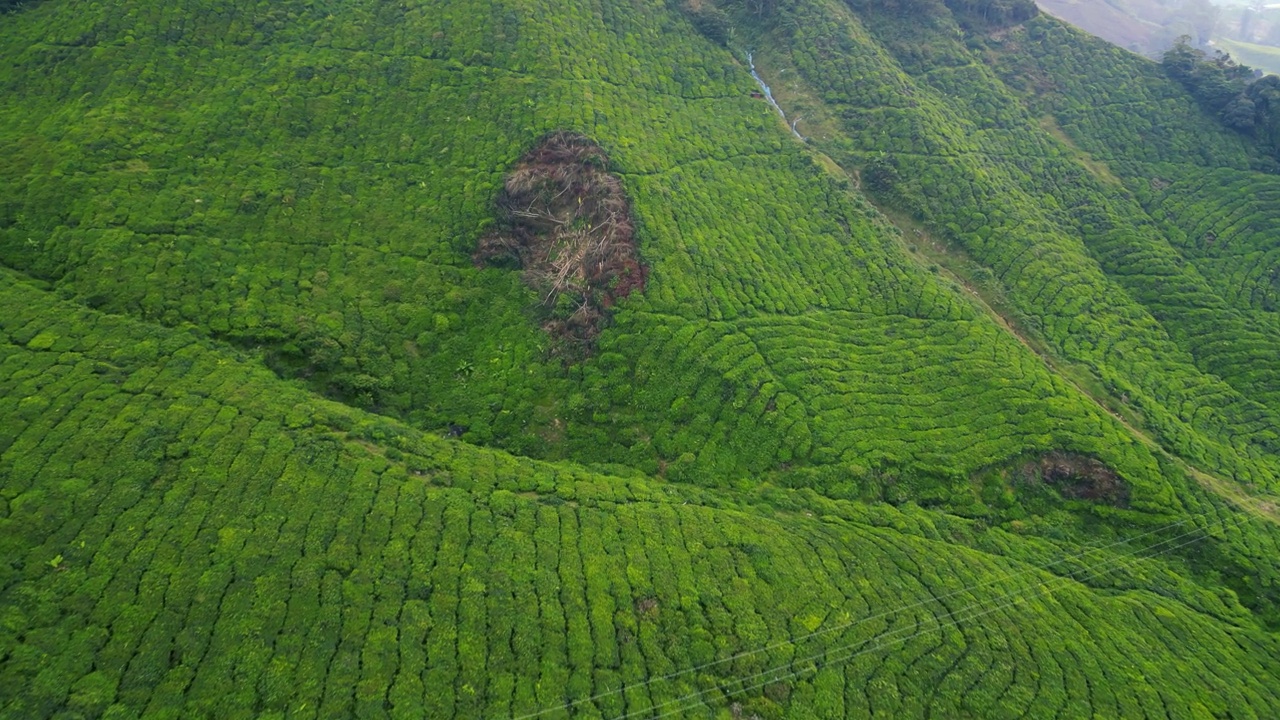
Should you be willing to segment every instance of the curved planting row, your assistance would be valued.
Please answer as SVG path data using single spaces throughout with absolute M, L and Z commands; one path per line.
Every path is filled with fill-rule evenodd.
M 16 311 L 0 319 L 0 470 L 7 479 L 0 505 L 0 599 L 6 609 L 0 639 L 1 713 L 16 716 L 174 714 L 190 717 L 257 715 L 435 717 L 708 716 L 724 711 L 776 715 L 803 708 L 844 715 L 882 712 L 905 717 L 960 714 L 1007 717 L 1054 712 L 1175 716 L 1188 706 L 1268 717 L 1278 706 L 1274 638 L 1253 629 L 1244 608 L 1173 573 L 1198 552 L 1234 552 L 1231 540 L 1212 540 L 1194 526 L 1237 535 L 1274 553 L 1273 534 L 1212 502 L 1185 530 L 1162 519 L 1126 543 L 1090 548 L 980 527 L 945 514 L 832 501 L 792 491 L 712 493 L 531 461 L 423 436 L 405 426 L 320 400 L 194 337 L 77 309 L 5 273 L 0 300 Z
M 1243 482 L 1271 484 L 1279 467 L 1269 460 L 1276 445 L 1276 412 L 1269 401 L 1276 389 L 1265 359 L 1280 338 L 1258 322 L 1229 308 L 1194 268 L 1183 268 L 1175 250 L 1143 220 L 1141 206 L 1116 184 L 1122 181 L 1066 143 L 1054 142 L 1028 106 L 981 63 L 971 48 L 987 41 L 973 36 L 966 47 L 948 27 L 945 13 L 931 15 L 933 22 L 911 22 L 888 10 L 859 6 L 857 17 L 820 3 L 789 6 L 775 42 L 792 48 L 790 58 L 839 123 L 840 132 L 821 145 L 839 162 L 860 170 L 870 189 L 882 198 L 916 214 L 990 270 L 1020 316 L 1015 319 L 1045 339 L 1060 355 L 1085 367 L 1112 396 L 1136 409 L 1168 448 Z M 1047 63 L 1061 58 L 1051 52 L 1057 21 L 1037 20 L 1006 35 L 1009 49 L 1039 43 Z M 896 105 L 910 107 L 893 116 L 882 110 L 875 87 L 901 87 Z M 970 58 L 971 69 L 938 74 L 934 57 Z M 982 118 L 979 99 L 987 97 L 1007 110 L 995 124 Z M 881 114 L 878 141 L 868 136 L 866 117 Z M 929 47 L 930 58 L 916 57 L 919 47 Z M 1059 149 L 1044 153 L 1046 142 Z
M 886 463 L 937 476 L 953 448 L 972 447 L 954 477 L 980 464 L 1056 447 L 1084 452 L 1110 430 L 1089 410 L 1043 413 L 1027 404 L 1036 396 L 1083 408 L 1043 370 L 1025 387 L 1004 386 L 1031 357 L 1004 340 L 1016 358 L 989 357 L 998 327 L 975 312 L 963 293 L 910 258 L 888 226 L 845 178 L 833 178 L 750 92 L 755 86 L 738 57 L 700 37 L 679 12 L 614 3 L 452 4 L 447 8 L 236 2 L 207 6 L 141 4 L 128 14 L 94 3 L 75 10 L 48 2 L 18 16 L 0 37 L 0 50 L 16 60 L 0 95 L 0 143 L 7 161 L 0 170 L 0 260 L 48 280 L 87 305 L 172 326 L 185 326 L 263 355 L 273 369 L 335 399 L 474 442 L 536 457 L 606 460 L 717 484 L 812 463 L 853 482 L 858 469 Z M 476 240 L 493 235 L 504 176 L 539 138 L 552 131 L 580 132 L 601 147 L 632 204 L 638 260 L 651 269 L 645 290 L 617 303 L 615 324 L 600 323 L 599 354 L 567 368 L 530 310 L 542 301 L 511 272 L 473 267 Z M 770 356 L 747 360 L 709 340 L 702 353 L 682 352 L 684 322 L 718 336 L 742 332 L 716 325 L 833 312 L 860 313 L 869 328 L 919 320 L 939 328 L 912 335 L 910 351 L 931 368 L 928 393 L 888 379 L 906 408 L 930 405 L 950 362 L 985 369 L 964 374 L 980 406 L 951 408 L 908 448 L 889 395 L 852 415 L 818 410 L 821 382 L 807 387 L 792 367 L 785 391 L 765 392 L 801 343 L 847 344 L 848 328 L 774 324 Z M 934 184 L 942 202 L 960 208 L 999 189 L 947 175 Z M 866 91 L 909 120 L 924 113 L 895 81 Z M 921 153 L 947 151 L 933 118 L 928 132 L 885 125 Z M 1025 177 L 1039 176 L 1041 141 L 1008 160 Z M 937 81 L 960 87 L 975 70 L 958 62 Z M 976 125 L 974 153 L 1008 152 Z M 876 361 L 853 357 L 836 372 L 860 371 Z M 968 443 L 1003 426 L 1010 440 Z M 831 73 L 842 89 L 858 75 Z M 984 339 L 977 346 L 959 342 L 967 332 Z M 690 393 L 676 410 L 674 387 Z M 880 387 L 853 388 L 873 398 Z

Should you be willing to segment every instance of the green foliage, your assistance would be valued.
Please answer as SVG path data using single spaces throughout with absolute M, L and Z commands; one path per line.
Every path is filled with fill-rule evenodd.
M 1208 58 L 1204 52 L 1190 46 L 1190 36 L 1182 36 L 1162 57 L 1163 67 L 1169 75 L 1186 86 L 1196 99 L 1211 111 L 1218 111 L 1227 106 L 1234 98 L 1243 93 L 1244 89 L 1253 76 L 1253 72 L 1250 68 L 1236 64 L 1229 55 L 1218 51 L 1213 58 Z
M 1258 118 L 1271 111 L 1273 85 L 1254 82 L 1228 114 L 1238 125 L 1254 112 L 1254 138 L 1227 131 L 1158 66 L 1091 40 L 1022 3 L 767 1 L 637 4 L 612 1 L 515 3 L 253 2 L 241 5 L 47 0 L 5 17 L 0 52 L 0 514 L 0 714 L 13 717 L 232 716 L 511 717 L 553 708 L 556 716 L 664 716 L 677 698 L 702 693 L 671 716 L 1000 716 L 1277 715 L 1278 530 L 1192 481 L 1187 461 L 1235 491 L 1262 492 L 1280 485 L 1280 325 L 1276 313 L 1276 188 Z M 651 270 L 644 291 L 618 297 L 588 359 L 566 364 L 539 327 L 538 298 L 508 267 L 476 267 L 471 252 L 497 229 L 492 209 L 523 153 L 552 131 L 588 135 L 629 200 L 637 255 Z M 982 290 L 1004 299 L 1005 319 L 909 246 L 933 241 L 977 267 Z M 794 141 L 727 42 L 750 45 L 790 116 L 811 118 L 808 143 Z M 921 224 L 907 240 L 860 189 Z
M 1153 516 L 1146 527 L 1076 527 L 1069 517 L 993 528 L 937 512 L 827 499 L 815 493 L 762 485 L 745 491 L 710 491 L 534 461 L 423 434 L 405 425 L 319 398 L 207 340 L 58 302 L 14 273 L 0 269 L 0 410 L 0 471 L 5 479 L 0 527 L 0 686 L 5 717 L 308 715 L 513 717 L 544 710 L 581 715 L 672 712 L 672 717 L 705 717 L 740 706 L 761 713 L 936 715 L 1122 715 L 1139 708 L 1196 706 L 1268 716 L 1280 705 L 1276 640 L 1255 627 L 1248 611 L 1193 568 L 1203 563 L 1217 574 L 1249 561 L 1255 574 L 1232 581 L 1243 596 L 1276 582 L 1266 569 L 1280 534 L 1180 479 L 1177 502 L 1196 531 Z M 29 341 L 55 328 L 63 349 L 34 349 Z M 44 401 L 44 412 L 25 418 L 20 405 L 32 397 Z
M 946 6 L 956 14 L 957 21 L 968 29 L 985 29 L 1005 27 L 1025 22 L 1038 14 L 1039 10 L 1036 4 L 1031 0 L 945 0 Z
M 1189 38 L 1184 37 L 1163 55 L 1162 66 L 1170 76 L 1183 84 L 1206 110 L 1217 115 L 1225 125 L 1253 137 L 1275 157 L 1280 158 L 1280 79 L 1275 76 L 1258 77 L 1258 73 L 1246 66 L 1236 64 L 1229 54 L 1218 51 L 1213 58 L 1208 58 L 1204 52 L 1188 46 Z
M 708 42 L 666 7 L 643 8 L 607 3 L 490 10 L 456 3 L 438 14 L 357 3 L 324 10 L 304 4 L 262 5 L 243 23 L 216 11 L 168 5 L 128 18 L 99 5 L 47 4 L 0 37 L 0 51 L 22 58 L 0 95 L 0 142 L 13 149 L 0 169 L 0 259 L 51 282 L 84 304 L 202 333 L 262 355 L 273 369 L 336 399 L 474 442 L 537 457 L 621 463 L 657 474 L 666 466 L 692 481 L 726 487 L 746 475 L 806 470 L 805 484 L 851 467 L 921 476 L 943 485 L 991 463 L 1056 448 L 1102 455 L 1154 499 L 1163 494 L 1150 457 L 1104 440 L 1123 430 L 1049 372 L 950 285 L 907 257 L 875 210 L 792 141 L 769 107 L 749 96 L 755 86 L 737 56 Z M 471 255 L 478 239 L 494 231 L 493 209 L 505 177 L 526 150 L 552 130 L 580 131 L 600 143 L 632 203 L 640 259 L 651 268 L 647 290 L 619 302 L 591 360 L 566 367 L 529 309 L 540 300 L 503 267 L 476 268 Z M 849 326 L 867 334 L 859 342 L 893 342 L 896 365 L 846 339 Z M 724 10 L 775 17 L 785 8 L 724 5 Z M 834 396 L 865 403 L 860 408 L 830 408 Z M 65 130 L 41 131 L 41 117 Z
M 694 27 L 703 35 L 721 45 L 728 45 L 732 35 L 732 23 L 727 13 L 708 0 L 700 0 L 696 2 L 686 0 L 682 6 Z

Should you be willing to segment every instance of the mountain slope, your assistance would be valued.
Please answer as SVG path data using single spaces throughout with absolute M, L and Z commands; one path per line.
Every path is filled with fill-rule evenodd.
M 1268 362 L 1279 338 L 1267 316 L 1234 312 L 1160 235 L 1133 195 L 1118 193 L 1106 177 L 1100 178 L 1041 126 L 1041 120 L 985 64 L 985 60 L 956 39 L 965 35 L 938 5 L 926 23 L 872 6 L 856 16 L 836 3 L 795 4 L 771 29 L 770 42 L 790 49 L 790 63 L 811 93 L 824 99 L 797 107 L 832 118 L 813 142 L 854 173 L 863 172 L 872 190 L 889 203 L 904 208 L 994 273 L 990 282 L 1055 353 L 1082 368 L 1137 411 L 1171 449 L 1241 481 L 1269 485 L 1275 476 L 1274 363 Z M 1205 153 L 1221 147 L 1222 163 L 1247 163 L 1244 142 L 1199 116 L 1194 108 L 1166 110 L 1156 103 L 1117 101 L 1114 107 L 1084 91 L 1063 93 L 1074 108 L 1103 107 L 1102 112 L 1128 117 L 1119 141 L 1135 128 L 1133 116 L 1150 112 L 1171 128 L 1170 144 L 1203 130 Z M 1045 49 L 1056 32 L 1084 43 L 1082 35 L 1041 17 L 1029 23 L 1025 32 Z M 1068 71 L 1074 48 L 1066 44 L 1050 57 Z M 1103 67 L 1075 68 L 1074 78 L 1105 77 Z M 1034 66 L 1017 77 L 1034 83 L 1047 72 Z M 1010 46 L 1026 49 L 1020 31 L 1006 36 Z M 1133 67 L 1134 86 L 1155 69 Z M 1151 80 L 1165 94 L 1182 94 L 1168 82 Z M 1108 47 L 1096 41 L 1092 51 L 1109 54 Z M 1019 61 L 1036 56 L 1022 51 Z
M 785 707 L 830 715 L 1160 714 L 1165 707 L 1266 714 L 1277 706 L 1275 638 L 1257 629 L 1238 602 L 1180 578 L 1194 558 L 1237 553 L 1235 536 L 1267 541 L 1259 557 L 1275 557 L 1274 532 L 1183 485 L 1188 517 L 1084 544 L 1050 541 L 911 508 L 870 507 L 792 491 L 715 492 L 538 463 L 427 436 L 402 425 L 321 400 L 186 332 L 164 331 L 60 302 L 7 270 L 0 285 L 2 378 L 0 469 L 6 479 L 0 677 L 6 717 L 159 715 L 188 717 L 293 716 L 514 717 L 545 711 L 549 715 L 702 717 L 730 703 L 770 716 Z
M 110 3 L 45 0 L 8 15 L 0 34 L 0 604 L 0 715 L 13 716 L 711 717 L 1275 715 L 1280 598 L 1274 494 L 1280 478 L 1280 329 L 1273 304 L 1272 162 L 1247 139 L 1220 126 L 1157 67 L 1013 3 L 866 2 L 437 2 Z M 644 283 L 596 296 L 606 317 L 585 346 L 555 333 L 573 302 L 552 302 L 524 256 L 488 253 L 503 234 L 557 225 L 545 263 L 594 236 L 575 206 L 594 203 L 583 177 L 622 193 Z M 580 169 L 530 181 L 527 153 L 555 137 L 591 144 Z M 789 119 L 758 97 L 748 53 Z M 551 193 L 543 209 L 511 202 Z
M 769 107 L 749 96 L 753 81 L 731 54 L 700 38 L 681 15 L 617 5 L 451 10 L 466 22 L 420 8 L 379 15 L 368 6 L 190 10 L 179 5 L 133 16 L 52 3 L 27 10 L 6 37 L 13 66 L 6 95 L 7 211 L 0 241 L 6 260 L 92 305 L 168 324 L 192 323 L 217 338 L 264 349 L 280 373 L 308 377 L 319 391 L 432 428 L 462 427 L 465 439 L 540 457 L 620 462 L 654 473 L 718 484 L 788 466 L 805 466 L 793 483 L 833 485 L 817 475 L 918 474 L 949 486 L 977 469 L 1056 448 L 1101 455 L 1136 487 L 1158 484 L 1152 458 L 972 306 L 959 288 L 939 281 L 909 257 L 874 210 L 778 129 Z M 470 254 L 496 213 L 493 202 L 505 170 L 545 132 L 579 130 L 604 146 L 632 201 L 642 256 L 651 268 L 650 290 L 622 303 L 594 358 L 568 369 L 527 313 L 538 302 L 511 271 L 475 268 Z M 175 56 L 175 48 L 209 57 L 198 64 Z M 228 33 L 234 53 L 215 49 Z

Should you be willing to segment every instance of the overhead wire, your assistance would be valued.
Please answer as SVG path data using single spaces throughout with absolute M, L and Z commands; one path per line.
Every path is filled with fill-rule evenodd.
M 568 709 L 607 698 L 644 685 L 665 681 L 795 644 L 814 638 L 847 630 L 864 623 L 899 613 L 961 594 L 1050 568 L 1094 553 L 1103 551 L 1181 526 L 1193 520 L 1188 517 L 1129 538 L 1125 538 L 1105 545 L 1088 547 L 1076 553 L 1064 556 L 1047 564 L 1030 566 L 1014 572 L 907 605 L 883 611 L 845 623 L 824 628 L 757 648 L 741 652 L 664 675 L 645 679 L 644 681 L 605 691 L 561 705 L 553 706 L 512 718 L 512 720 L 528 720 L 562 709 Z
M 1139 549 L 1131 554 L 1132 560 L 1115 568 L 1103 569 L 1120 558 L 1113 558 L 1093 568 L 1096 572 L 1082 579 L 1077 579 L 1071 576 L 1057 576 L 1021 592 L 1008 593 L 995 600 L 1013 597 L 1010 601 L 973 614 L 957 617 L 962 612 L 986 605 L 990 600 L 971 604 L 935 618 L 950 617 L 954 619 L 888 642 L 877 642 L 872 647 L 854 650 L 858 646 L 885 639 L 885 635 L 857 643 L 825 649 L 821 652 L 739 679 L 738 682 L 767 676 L 771 676 L 764 680 L 748 686 L 733 688 L 734 692 L 747 692 L 810 672 L 812 667 L 788 672 L 781 672 L 799 663 L 814 663 L 825 659 L 824 665 L 829 666 L 842 664 L 859 656 L 896 645 L 1018 604 L 1035 595 L 1044 594 L 1047 587 L 1058 580 L 1063 588 L 1074 582 L 1084 582 L 1104 574 L 1197 542 L 1210 536 L 1209 532 L 1198 529 Z M 616 716 L 615 720 L 628 720 L 678 703 L 680 707 L 655 715 L 649 716 L 649 720 L 661 720 L 679 712 L 683 712 L 705 703 L 704 696 L 721 688 L 712 687 L 653 706 Z M 1188 535 L 1198 536 L 1148 556 L 1138 554 Z M 832 660 L 828 655 L 854 649 L 851 654 Z M 899 630 L 888 633 L 893 636 Z
M 867 622 L 903 612 L 998 583 L 1004 583 L 1020 576 L 1043 571 L 1071 560 L 1131 543 L 1136 540 L 1173 529 L 1192 521 L 1193 517 L 1187 518 L 1102 546 L 1091 546 L 1043 565 L 1034 566 L 907 605 L 888 610 L 847 623 L 829 627 L 674 672 L 625 685 L 584 698 L 514 717 L 513 720 L 528 720 L 553 712 L 570 709 L 660 682 L 798 643 L 817 637 L 850 629 Z M 1076 569 L 1065 575 L 1058 575 L 1028 589 L 1004 594 L 994 600 L 1015 597 L 1012 601 L 983 612 L 953 621 L 901 639 L 900 642 L 996 611 L 1023 601 L 1029 593 L 1057 581 L 1067 584 L 1076 580 L 1075 574 L 1086 571 L 1097 571 L 1080 582 L 1094 578 L 1109 570 L 1099 570 L 1125 557 L 1134 557 L 1133 561 L 1119 567 L 1126 567 L 1143 559 L 1138 554 L 1190 535 L 1199 536 L 1146 557 L 1154 557 L 1211 536 L 1210 529 L 1197 529 L 1165 539 L 1121 556 L 1111 558 L 1097 565 Z M 824 649 L 821 653 L 742 678 L 737 682 L 754 679 L 790 667 L 799 662 L 812 662 L 832 653 L 844 651 L 869 641 Z M 624 720 L 687 700 L 694 700 L 692 707 L 703 703 L 702 696 L 719 688 L 707 688 L 699 692 L 619 716 L 615 720 Z M 993 601 L 986 600 L 952 611 L 940 617 L 952 617 L 964 611 Z M 1251 519 L 1252 515 L 1244 515 L 1232 522 L 1223 524 L 1221 529 L 1238 526 Z M 780 678 L 771 678 L 758 685 L 736 689 L 741 692 L 777 682 Z M 667 717 L 670 713 L 663 713 L 650 720 Z M 835 661 L 846 662 L 858 654 Z M 790 677 L 808 671 L 803 670 L 781 678 Z M 881 646 L 876 646 L 861 652 L 871 652 Z

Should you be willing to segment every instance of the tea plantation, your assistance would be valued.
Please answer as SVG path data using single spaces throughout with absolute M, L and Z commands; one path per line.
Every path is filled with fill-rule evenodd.
M 0 718 L 395 717 L 399 718 L 1274 717 L 1280 712 L 1280 308 L 1276 162 L 1264 141 L 1223 123 L 1160 65 L 1123 52 L 1017 2 L 779 0 L 267 1 L 43 0 L 5 6 L 0 33 Z M 760 98 L 747 53 L 787 119 Z
M 1183 481 L 1176 485 L 1186 516 L 1171 514 L 1100 530 L 1090 543 L 1047 539 L 1026 523 L 1000 528 L 907 506 L 868 505 L 769 487 L 728 493 L 531 461 L 442 439 L 321 399 L 186 331 L 168 331 L 69 305 L 6 271 L 2 336 L 5 433 L 0 468 L 5 474 L 3 687 L 5 716 L 428 716 L 700 716 L 733 702 L 767 715 L 802 707 L 812 714 L 1164 714 L 1165 707 L 1252 710 L 1260 718 L 1276 705 L 1277 642 L 1229 592 L 1214 592 L 1186 577 L 1215 557 L 1250 564 L 1275 556 L 1275 531 Z

